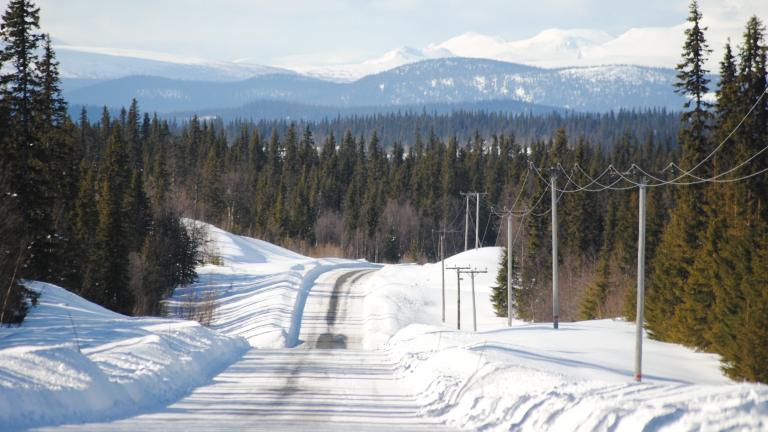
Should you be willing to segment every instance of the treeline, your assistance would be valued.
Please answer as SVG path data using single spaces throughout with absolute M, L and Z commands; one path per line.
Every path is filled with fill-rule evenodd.
M 139 124 L 136 109 L 120 119 L 105 118 L 95 131 L 78 127 L 68 118 L 66 104 L 61 96 L 58 68 L 50 37 L 39 30 L 39 9 L 29 0 L 13 0 L 8 4 L 0 28 L 0 69 L 0 171 L 0 285 L 3 289 L 0 323 L 21 322 L 34 295 L 21 285 L 22 280 L 41 280 L 61 285 L 113 310 L 130 314 L 155 314 L 159 312 L 159 301 L 177 285 L 194 280 L 199 238 L 183 224 L 162 192 L 162 185 L 154 184 L 149 196 L 145 187 L 144 149 L 138 145 Z
M 416 137 L 414 131 L 419 130 L 425 134 L 430 131 L 441 140 L 456 139 L 462 147 L 472 140 L 476 133 L 486 137 L 496 134 L 514 135 L 518 145 L 527 146 L 537 141 L 550 138 L 555 129 L 564 128 L 569 136 L 580 136 L 594 143 L 602 143 L 605 150 L 610 150 L 610 146 L 619 140 L 624 131 L 632 129 L 637 136 L 655 135 L 658 140 L 676 146 L 680 114 L 654 109 L 639 110 L 620 110 L 616 112 L 596 113 L 563 112 L 509 113 L 479 110 L 459 110 L 447 113 L 419 111 L 342 116 L 318 121 L 262 120 L 253 124 L 246 121 L 235 121 L 227 124 L 217 121 L 216 126 L 226 128 L 228 138 L 233 139 L 238 135 L 244 126 L 255 128 L 261 136 L 269 136 L 274 129 L 283 136 L 291 125 L 300 130 L 310 127 L 316 140 L 322 142 L 332 133 L 338 138 L 349 130 L 356 137 L 362 136 L 368 141 L 373 131 L 377 131 L 377 137 L 388 151 L 396 140 L 407 148 L 414 146 Z

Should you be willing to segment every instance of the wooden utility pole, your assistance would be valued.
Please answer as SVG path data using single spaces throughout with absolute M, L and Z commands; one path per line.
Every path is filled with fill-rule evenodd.
M 460 291 L 461 273 L 465 270 L 469 269 L 469 267 L 463 266 L 456 266 L 452 267 L 448 267 L 449 270 L 455 270 L 457 274 L 457 329 L 461 330 L 461 304 L 460 300 L 461 298 Z
M 642 374 L 642 346 L 644 318 L 645 260 L 646 209 L 646 184 L 647 180 L 644 176 L 640 181 L 639 192 L 639 211 L 638 215 L 639 223 L 637 280 L 636 329 L 635 360 L 635 380 L 640 383 Z
M 477 250 L 479 247 L 479 220 L 480 198 L 480 193 L 475 192 L 476 200 L 476 216 L 475 220 L 476 224 L 475 237 L 475 249 Z
M 474 192 L 464 192 L 460 193 L 466 197 L 465 230 L 465 251 L 468 250 L 468 235 L 469 213 L 469 196 L 475 196 L 476 202 L 475 235 L 475 249 L 478 249 L 480 241 L 479 234 L 479 220 L 480 198 L 481 195 L 485 195 L 488 193 Z
M 513 246 L 512 225 L 513 210 L 509 210 L 505 208 L 501 212 L 493 211 L 498 216 L 507 218 L 507 270 L 506 275 L 507 297 L 507 315 L 508 319 L 507 322 L 509 328 L 512 324 L 512 307 L 513 299 L 511 282 L 512 280 L 512 256 L 513 252 L 512 250 Z
M 466 194 L 462 193 L 466 198 L 466 202 L 465 223 L 465 231 L 464 246 L 464 250 L 465 252 L 468 248 L 468 239 L 469 207 L 469 194 Z
M 440 246 L 441 268 L 441 284 L 442 288 L 441 292 L 442 296 L 442 322 L 445 323 L 446 319 L 446 312 L 445 289 L 445 268 L 444 245 L 444 235 L 441 231 L 440 236 Z
M 446 233 L 456 233 L 461 232 L 456 230 L 447 230 L 443 229 L 438 231 L 440 235 L 439 251 L 440 255 L 441 265 L 441 283 L 442 291 L 441 289 L 442 297 L 442 322 L 445 323 L 446 319 L 446 311 L 445 288 L 445 245 L 444 241 Z
M 507 216 L 507 278 L 507 301 L 508 327 L 511 327 L 512 321 L 512 289 L 511 284 L 512 262 L 512 214 L 511 210 Z
M 476 270 L 472 269 L 472 270 L 461 271 L 464 273 L 470 274 L 471 282 L 472 299 L 473 317 L 473 329 L 476 333 L 477 329 L 476 303 L 475 294 L 475 275 L 482 273 L 488 273 L 487 269 L 481 270 Z
M 552 236 L 552 277 L 553 297 L 552 301 L 553 311 L 553 325 L 554 329 L 559 329 L 559 298 L 558 275 L 558 228 L 557 205 L 557 200 L 556 177 L 553 170 L 550 181 L 551 197 Z

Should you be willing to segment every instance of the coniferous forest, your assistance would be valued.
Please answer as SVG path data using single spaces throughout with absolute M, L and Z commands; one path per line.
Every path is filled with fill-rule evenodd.
M 71 120 L 61 95 L 55 55 L 48 36 L 39 29 L 38 11 L 29 1 L 12 0 L 3 16 L 0 88 L 0 282 L 3 289 L 2 322 L 19 322 L 33 296 L 19 282 L 27 278 L 59 284 L 111 309 L 130 314 L 159 314 L 159 302 L 177 285 L 192 282 L 202 240 L 181 218 L 205 221 L 236 233 L 257 237 L 311 255 L 363 258 L 379 262 L 421 262 L 438 260 L 438 231 L 457 230 L 446 237 L 446 256 L 464 250 L 465 199 L 461 192 L 482 192 L 478 222 L 470 212 L 469 243 L 473 248 L 477 221 L 482 245 L 506 245 L 506 222 L 493 211 L 513 207 L 521 216 L 513 219 L 513 272 L 515 310 L 520 318 L 536 321 L 551 320 L 550 201 L 546 181 L 554 174 L 563 193 L 559 193 L 559 264 L 562 320 L 634 317 L 638 226 L 638 189 L 614 175 L 599 178 L 610 165 L 635 180 L 634 164 L 669 185 L 649 188 L 646 237 L 647 327 L 653 337 L 721 354 L 725 371 L 734 378 L 768 383 L 768 174 L 733 181 L 768 167 L 768 110 L 765 26 L 756 16 L 747 22 L 742 40 L 728 46 L 719 68 L 719 83 L 709 82 L 704 64 L 709 51 L 700 12 L 693 3 L 678 73 L 678 91 L 690 101 L 677 113 L 634 111 L 604 114 L 501 115 L 467 112 L 444 115 L 421 113 L 334 119 L 322 122 L 259 121 L 173 120 L 140 111 L 141 100 L 130 101 L 117 116 L 104 107 L 99 121 L 90 121 L 88 111 Z M 493 298 L 499 315 L 507 314 L 506 254 Z M 676 178 L 694 167 L 698 183 L 690 177 Z M 574 192 L 585 184 L 603 190 Z M 751 157 L 750 163 L 735 171 L 730 170 Z

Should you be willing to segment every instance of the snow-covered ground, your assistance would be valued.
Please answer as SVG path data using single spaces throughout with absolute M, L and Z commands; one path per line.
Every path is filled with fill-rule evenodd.
M 43 284 L 32 285 L 42 292 L 41 303 L 20 328 L 0 328 L 0 429 L 79 422 L 108 422 L 70 425 L 71 430 L 129 430 L 158 428 L 196 430 L 243 428 L 269 430 L 302 430 L 311 424 L 315 430 L 408 429 L 436 430 L 442 427 L 477 430 L 768 430 L 768 386 L 734 383 L 721 374 L 716 356 L 646 339 L 644 346 L 644 382 L 633 382 L 634 325 L 618 320 L 563 323 L 557 331 L 548 324 L 533 324 L 516 321 L 507 329 L 506 319 L 495 317 L 489 300 L 500 257 L 500 248 L 475 249 L 449 258 L 445 266 L 468 266 L 489 272 L 475 276 L 475 294 L 478 332 L 474 332 L 470 278 L 464 274 L 461 286 L 461 331 L 457 327 L 457 273 L 445 270 L 446 322 L 442 323 L 441 264 L 377 266 L 364 261 L 308 258 L 267 243 L 209 227 L 212 248 L 224 264 L 200 267 L 198 283 L 177 291 L 168 308 L 183 315 L 186 305 L 213 301 L 212 331 L 189 321 L 152 318 L 127 318 L 99 308 L 59 288 Z
M 246 352 L 249 346 L 243 338 L 225 336 L 207 329 L 196 322 L 155 318 L 131 318 L 104 309 L 54 285 L 32 282 L 28 286 L 40 293 L 39 305 L 32 309 L 21 327 L 0 327 L 0 430 L 4 431 L 33 426 L 119 418 L 167 405 L 205 383 Z
M 377 268 L 381 266 L 362 261 L 334 258 L 313 259 L 260 240 L 231 234 L 218 228 L 205 224 L 211 242 L 209 246 L 223 261 L 222 265 L 208 265 L 198 268 L 199 279 L 197 283 L 176 290 L 168 305 L 171 312 L 181 311 L 182 315 L 189 298 L 193 301 L 211 298 L 216 304 L 211 328 L 225 334 L 245 337 L 254 348 L 279 348 L 297 346 L 304 303 L 311 289 L 320 275 L 336 269 Z
M 365 347 L 371 349 L 382 347 L 398 330 L 411 324 L 423 324 L 438 325 L 442 324 L 442 266 L 440 262 L 424 265 L 406 264 L 385 266 L 367 281 L 368 294 L 365 301 L 366 321 Z M 502 250 L 501 248 L 489 247 L 468 251 L 446 259 L 445 274 L 446 329 L 456 329 L 459 318 L 457 311 L 457 272 L 448 268 L 459 266 L 487 272 L 475 274 L 475 296 L 478 330 L 496 329 L 506 325 L 507 319 L 495 316 L 490 300 L 491 288 L 495 281 Z M 473 316 L 471 282 L 470 275 L 462 274 L 460 303 L 461 307 L 461 329 L 466 330 L 473 330 Z
M 678 345 L 644 339 L 643 383 L 633 382 L 635 325 L 621 320 L 608 320 L 562 323 L 559 330 L 553 330 L 551 323 L 533 324 L 515 320 L 509 329 L 505 319 L 495 317 L 490 299 L 501 250 L 497 248 L 483 248 L 462 253 L 448 259 L 445 267 L 469 266 L 490 271 L 476 277 L 478 332 L 456 330 L 456 273 L 446 270 L 446 324 L 442 324 L 441 264 L 386 266 L 368 281 L 366 346 L 390 350 L 399 361 L 399 372 L 419 390 L 424 415 L 440 418 L 449 425 L 468 430 L 768 430 L 768 385 L 734 383 L 721 373 L 717 355 L 696 352 Z M 471 295 L 468 278 L 464 276 L 461 287 L 461 329 L 471 329 Z

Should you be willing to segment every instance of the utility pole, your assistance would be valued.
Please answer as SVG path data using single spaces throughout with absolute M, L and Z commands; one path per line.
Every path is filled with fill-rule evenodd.
M 460 291 L 461 273 L 465 270 L 469 269 L 469 267 L 463 266 L 455 266 L 453 267 L 448 267 L 449 270 L 455 270 L 457 274 L 457 329 L 460 330 L 461 328 L 461 312 Z
M 440 245 L 441 267 L 441 272 L 442 290 L 441 289 L 442 296 L 442 322 L 445 323 L 446 319 L 446 312 L 445 289 L 445 268 L 444 245 L 444 235 L 441 231 L 440 236 Z
M 480 193 L 475 192 L 476 198 L 476 216 L 475 220 L 476 224 L 475 237 L 475 249 L 477 250 L 479 247 L 479 220 L 480 198 Z
M 467 251 L 468 247 L 468 225 L 469 221 L 468 216 L 469 218 L 469 194 L 467 194 L 461 193 L 466 196 L 466 202 L 465 223 L 465 230 L 464 247 L 464 251 Z
M 507 301 L 508 327 L 511 327 L 512 319 L 512 290 L 511 283 L 512 261 L 512 213 L 510 212 L 507 216 L 507 279 Z
M 457 233 L 461 231 L 455 230 L 447 230 L 443 229 L 443 230 L 438 231 L 440 235 L 439 252 L 440 250 L 441 270 L 442 302 L 442 322 L 445 323 L 446 321 L 446 311 L 445 288 L 445 245 L 444 241 L 446 233 Z
M 512 249 L 513 245 L 512 224 L 513 210 L 504 208 L 504 210 L 500 212 L 493 212 L 497 215 L 501 217 L 507 216 L 507 270 L 506 275 L 507 297 L 507 303 L 508 327 L 511 327 L 512 323 L 512 307 L 513 299 L 511 282 L 512 280 L 512 256 L 513 252 Z M 520 222 L 522 225 L 523 221 Z
M 476 333 L 477 329 L 477 324 L 475 292 L 475 275 L 482 273 L 488 273 L 487 269 L 481 270 L 471 270 L 463 271 L 463 273 L 470 274 L 471 280 L 472 301 L 473 315 L 473 329 Z
M 476 201 L 475 236 L 475 249 L 478 249 L 480 241 L 479 236 L 479 220 L 480 198 L 481 195 L 485 195 L 488 193 L 474 192 L 463 192 L 460 194 L 466 196 L 466 202 L 465 225 L 465 251 L 468 250 L 468 235 L 469 213 L 469 197 L 474 194 Z
M 644 318 L 645 260 L 645 244 L 646 222 L 646 184 L 647 180 L 644 176 L 640 181 L 639 190 L 639 212 L 638 216 L 639 220 L 638 253 L 637 284 L 636 335 L 635 354 L 635 381 L 640 382 L 642 374 L 641 368 L 642 364 L 642 345 Z
M 552 301 L 553 311 L 553 325 L 554 329 L 559 329 L 559 298 L 558 275 L 558 230 L 557 201 L 556 177 L 553 169 L 551 174 L 550 183 L 551 195 L 552 239 L 552 277 L 553 297 Z

